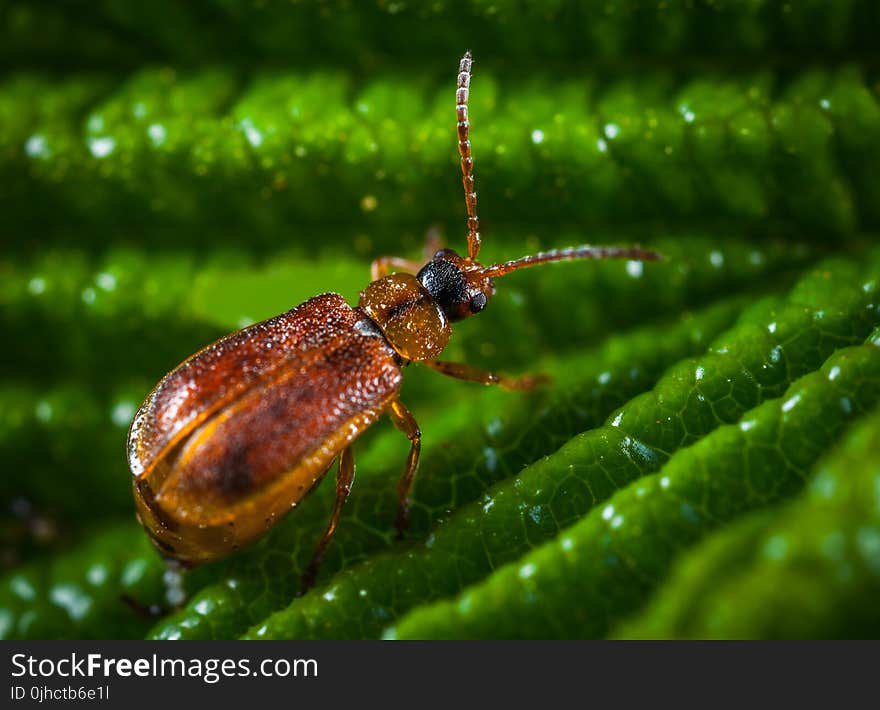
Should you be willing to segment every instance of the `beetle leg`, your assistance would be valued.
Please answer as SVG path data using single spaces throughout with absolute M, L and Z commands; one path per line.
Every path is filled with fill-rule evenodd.
M 157 604 L 146 604 L 141 602 L 131 595 L 123 594 L 118 597 L 133 613 L 142 618 L 147 619 L 158 619 L 168 615 L 170 611 Z
M 415 274 L 421 269 L 422 263 L 413 260 L 392 256 L 383 256 L 375 259 L 371 264 L 371 280 L 376 281 L 386 276 L 394 270 Z
M 157 604 L 144 604 L 131 595 L 124 594 L 119 597 L 132 611 L 143 618 L 160 618 L 166 616 L 173 611 L 181 610 L 186 599 L 186 594 L 183 584 L 183 574 L 184 566 L 179 561 L 169 558 L 165 558 L 166 571 L 163 576 L 163 581 L 165 588 L 165 601 L 170 607 L 166 608 Z
M 371 280 L 375 281 L 384 277 L 395 270 L 416 274 L 426 262 L 430 261 L 436 252 L 442 248 L 443 242 L 440 228 L 435 225 L 428 230 L 423 248 L 423 261 L 419 261 L 393 256 L 384 256 L 374 259 L 371 265 Z
M 334 507 L 327 527 L 317 543 L 311 560 L 302 577 L 300 595 L 304 594 L 314 583 L 322 561 L 325 551 L 337 528 L 344 505 L 349 495 L 354 477 L 355 469 L 352 451 L 349 445 L 340 454 L 338 460 L 338 469 L 336 483 L 336 497 Z
M 423 256 L 424 262 L 430 261 L 436 252 L 443 248 L 444 242 L 441 228 L 437 225 L 433 225 L 428 229 L 425 242 L 423 246 Z
M 398 532 L 398 536 L 402 537 L 409 524 L 409 495 L 418 465 L 421 443 L 421 432 L 415 419 L 411 413 L 400 400 L 396 400 L 390 405 L 389 415 L 395 427 L 405 434 L 411 443 L 411 448 L 408 456 L 404 473 L 400 480 L 398 485 L 399 503 L 395 526 Z
M 479 369 L 465 363 L 457 363 L 438 361 L 423 361 L 425 365 L 436 371 L 450 377 L 485 384 L 496 384 L 507 390 L 530 390 L 540 385 L 549 383 L 551 380 L 550 376 L 545 374 L 514 377 L 499 375 L 487 370 Z

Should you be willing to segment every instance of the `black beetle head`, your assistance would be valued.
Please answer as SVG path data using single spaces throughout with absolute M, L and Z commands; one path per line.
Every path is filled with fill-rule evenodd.
M 451 249 L 442 249 L 418 272 L 417 279 L 428 292 L 450 321 L 459 321 L 481 311 L 486 307 L 488 300 L 495 292 L 492 280 L 481 273 L 482 267 L 475 262 L 464 259 Z

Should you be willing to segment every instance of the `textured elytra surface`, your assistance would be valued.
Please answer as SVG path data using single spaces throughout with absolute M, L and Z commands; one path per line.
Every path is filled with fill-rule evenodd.
M 362 310 L 350 308 L 339 294 L 320 294 L 283 314 L 235 332 L 200 351 L 163 378 L 136 413 L 129 434 L 129 465 L 136 480 L 134 487 L 139 519 L 166 555 L 186 564 L 212 561 L 251 543 L 307 496 L 340 453 L 376 421 L 397 396 L 403 375 L 395 353 L 379 333 L 364 334 L 359 327 L 368 320 Z
M 880 255 L 872 246 L 878 225 L 880 136 L 876 51 L 877 17 L 872 3 L 631 3 L 617 13 L 604 3 L 467 3 L 464 22 L 447 2 L 392 13 L 384 4 L 329 7 L 334 22 L 303 6 L 201 2 L 58 7 L 9 2 L 1 31 L 0 172 L 3 244 L 0 259 L 0 318 L 15 347 L 0 355 L 0 494 L 4 506 L 0 628 L 7 637 L 310 637 L 877 636 L 876 468 Z M 524 396 L 449 381 L 411 366 L 402 393 L 425 433 L 408 539 L 394 539 L 395 489 L 409 445 L 385 420 L 370 430 L 356 449 L 357 477 L 349 505 L 314 591 L 297 599 L 298 581 L 333 502 L 332 485 L 322 487 L 254 548 L 188 575 L 189 603 L 157 624 L 132 615 L 119 596 L 162 602 L 162 566 L 133 517 L 124 433 L 143 396 L 169 368 L 225 332 L 284 311 L 318 293 L 338 290 L 352 305 L 368 280 L 368 259 L 387 252 L 415 258 L 429 225 L 440 222 L 452 247 L 463 248 L 464 212 L 455 157 L 453 70 L 466 47 L 476 58 L 470 113 L 486 261 L 584 242 L 650 245 L 668 256 L 663 264 L 595 263 L 556 266 L 505 277 L 485 313 L 457 326 L 446 357 L 512 372 L 547 371 L 555 385 Z M 400 34 L 421 40 L 400 47 Z

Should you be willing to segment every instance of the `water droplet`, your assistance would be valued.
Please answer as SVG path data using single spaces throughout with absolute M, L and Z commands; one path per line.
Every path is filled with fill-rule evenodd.
M 263 142 L 263 135 L 256 127 L 251 118 L 244 118 L 239 123 L 240 128 L 245 133 L 245 137 L 252 147 L 259 148 Z
M 643 262 L 634 260 L 630 260 L 626 262 L 626 270 L 629 276 L 633 278 L 639 278 L 643 275 L 644 267 Z
M 60 584 L 51 589 L 49 596 L 53 603 L 63 608 L 73 620 L 77 620 L 82 619 L 88 612 L 91 606 L 92 602 L 91 598 L 83 593 L 81 589 L 72 584 Z
M 791 411 L 797 404 L 801 400 L 801 395 L 798 393 L 793 396 L 784 402 L 781 406 L 782 411 L 787 413 Z
M 40 277 L 33 277 L 28 283 L 27 287 L 29 292 L 33 295 L 39 295 L 45 292 L 46 286 L 46 282 L 44 278 Z
M 106 291 L 111 291 L 115 289 L 117 282 L 116 278 L 112 273 L 102 272 L 97 275 L 95 280 L 97 285 L 102 289 Z
M 38 420 L 45 423 L 49 422 L 52 418 L 53 414 L 53 409 L 50 403 L 44 400 L 38 402 L 35 407 L 35 415 Z
M 48 159 L 51 155 L 46 138 L 41 134 L 35 134 L 28 138 L 25 144 L 25 151 L 28 156 L 33 158 Z
M 503 429 L 503 423 L 500 417 L 495 417 L 489 421 L 486 426 L 486 431 L 489 436 L 493 438 L 497 437 L 501 433 Z
M 133 417 L 136 411 L 136 407 L 134 403 L 126 401 L 117 403 L 113 408 L 111 412 L 111 421 L 117 426 L 121 428 L 127 428 Z
M 147 129 L 148 135 L 155 148 L 162 145 L 166 139 L 167 135 L 166 128 L 161 124 L 155 123 L 150 125 Z
M 880 530 L 873 527 L 861 527 L 856 534 L 856 543 L 860 552 L 870 568 L 875 575 L 880 576 Z
M 24 600 L 33 600 L 36 596 L 36 592 L 34 588 L 26 578 L 17 574 L 10 580 L 9 585 L 15 595 Z
M 534 506 L 529 509 L 528 515 L 534 523 L 540 525 L 543 520 L 543 511 L 542 507 L 538 505 L 539 506 Z
M 96 133 L 100 132 L 104 130 L 104 119 L 102 115 L 98 114 L 94 114 L 89 117 L 87 123 L 87 127 L 90 132 Z
M 107 567 L 102 564 L 94 564 L 86 571 L 86 578 L 91 585 L 96 586 L 102 585 L 107 579 L 109 575 Z
M 88 141 L 89 149 L 93 156 L 96 158 L 102 159 L 108 156 L 115 150 L 116 142 L 114 138 L 109 136 L 103 136 L 105 137 L 91 138 Z
M 837 482 L 835 478 L 826 471 L 822 471 L 814 478 L 810 486 L 810 490 L 819 497 L 829 499 L 833 498 L 836 492 L 837 486 Z
M 528 563 L 520 567 L 518 574 L 521 579 L 527 579 L 534 575 L 536 570 L 536 566 L 532 563 Z
M 128 588 L 137 585 L 143 578 L 148 567 L 147 559 L 142 558 L 136 558 L 128 563 L 123 570 L 121 577 L 123 587 Z

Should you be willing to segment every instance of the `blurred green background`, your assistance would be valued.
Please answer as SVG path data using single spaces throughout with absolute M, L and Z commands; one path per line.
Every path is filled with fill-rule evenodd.
M 0 1 L 0 319 L 12 347 L 0 355 L 0 636 L 20 638 L 703 637 L 877 637 L 880 625 L 880 250 L 875 246 L 880 217 L 880 6 L 871 0 L 776 2 L 760 0 L 470 0 L 466 2 L 170 0 Z M 454 89 L 458 60 L 467 48 L 475 55 L 470 112 L 484 262 L 577 243 L 648 244 L 667 255 L 664 263 L 609 262 L 559 265 L 506 276 L 484 314 L 458 326 L 446 357 L 508 372 L 549 371 L 556 385 L 528 395 L 498 392 L 409 367 L 403 396 L 425 433 L 408 539 L 393 538 L 395 487 L 409 444 L 384 421 L 357 442 L 355 488 L 315 590 L 297 599 L 298 581 L 332 505 L 332 480 L 249 551 L 187 574 L 188 603 L 159 621 L 135 615 L 120 597 L 164 606 L 163 565 L 135 520 L 123 444 L 133 412 L 155 382 L 187 355 L 224 333 L 281 312 L 319 292 L 337 291 L 353 302 L 369 278 L 369 261 L 382 253 L 417 258 L 427 230 L 437 224 L 451 247 L 465 249 L 465 218 L 455 139 Z

